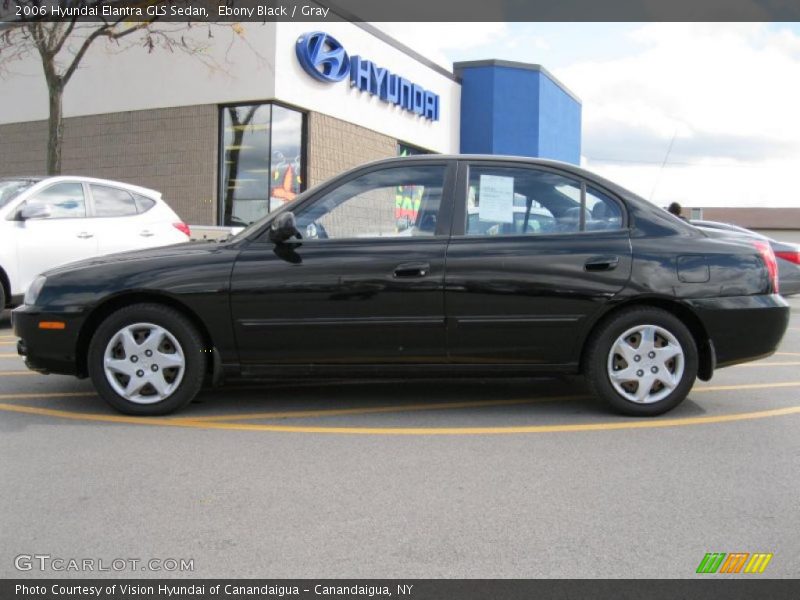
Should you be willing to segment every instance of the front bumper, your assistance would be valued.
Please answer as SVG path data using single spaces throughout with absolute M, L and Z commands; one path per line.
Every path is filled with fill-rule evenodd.
M 32 370 L 44 373 L 55 373 L 81 376 L 86 375 L 78 372 L 77 353 L 78 339 L 83 319 L 82 315 L 71 313 L 58 313 L 44 312 L 39 308 L 25 305 L 14 309 L 11 313 L 12 325 L 15 335 L 21 339 L 17 342 L 17 353 L 25 358 L 26 366 Z M 65 323 L 65 329 L 39 329 L 39 323 L 43 321 L 60 321 Z
M 699 317 L 705 327 L 716 353 L 716 368 L 728 366 L 769 356 L 776 351 L 787 329 L 790 317 L 790 307 L 782 296 L 775 294 L 767 295 L 724 297 L 692 300 L 687 302 Z

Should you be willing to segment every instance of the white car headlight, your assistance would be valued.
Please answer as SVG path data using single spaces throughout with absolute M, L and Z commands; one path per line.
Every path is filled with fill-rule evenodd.
M 24 297 L 24 305 L 34 305 L 46 281 L 46 277 L 41 275 L 36 277 L 27 290 Z

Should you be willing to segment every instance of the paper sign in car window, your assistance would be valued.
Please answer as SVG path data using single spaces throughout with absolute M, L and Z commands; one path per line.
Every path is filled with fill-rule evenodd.
M 484 221 L 489 221 L 501 223 L 513 223 L 514 191 L 514 178 L 492 175 L 481 175 L 479 190 L 479 220 Z

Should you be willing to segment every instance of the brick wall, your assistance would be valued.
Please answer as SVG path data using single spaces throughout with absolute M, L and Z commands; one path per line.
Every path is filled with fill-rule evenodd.
M 90 176 L 127 182 L 158 190 L 185 222 L 192 224 L 214 224 L 216 217 L 215 203 L 217 179 L 217 108 L 214 104 L 197 106 L 136 111 L 68 118 L 64 122 L 64 141 L 62 149 L 62 174 Z M 46 165 L 47 121 L 32 122 L 0 125 L 0 176 L 44 174 Z
M 397 156 L 397 140 L 356 125 L 318 113 L 310 112 L 307 117 L 308 137 L 307 155 L 309 187 L 316 185 L 344 171 L 370 161 Z
M 199 225 L 214 225 L 217 217 L 218 109 L 215 105 L 195 106 L 146 110 L 68 118 L 64 122 L 65 129 L 62 153 L 62 173 L 118 180 L 156 189 L 187 223 Z M 359 126 L 317 113 L 308 113 L 308 171 L 309 187 L 318 184 L 348 169 L 376 159 L 394 157 L 397 153 L 396 140 Z M 0 125 L 0 176 L 45 174 L 47 121 L 22 123 Z

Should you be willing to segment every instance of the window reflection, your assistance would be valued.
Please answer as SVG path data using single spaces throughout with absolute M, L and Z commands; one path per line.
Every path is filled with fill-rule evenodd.
M 270 185 L 270 205 L 269 210 L 274 210 L 287 202 L 293 200 L 302 189 L 302 156 L 301 152 L 302 132 L 302 113 L 274 105 L 272 123 L 272 177 Z
M 300 112 L 268 104 L 222 107 L 221 153 L 222 158 L 221 173 L 222 224 L 229 226 L 245 226 L 294 198 L 302 190 L 302 146 L 303 116 Z

